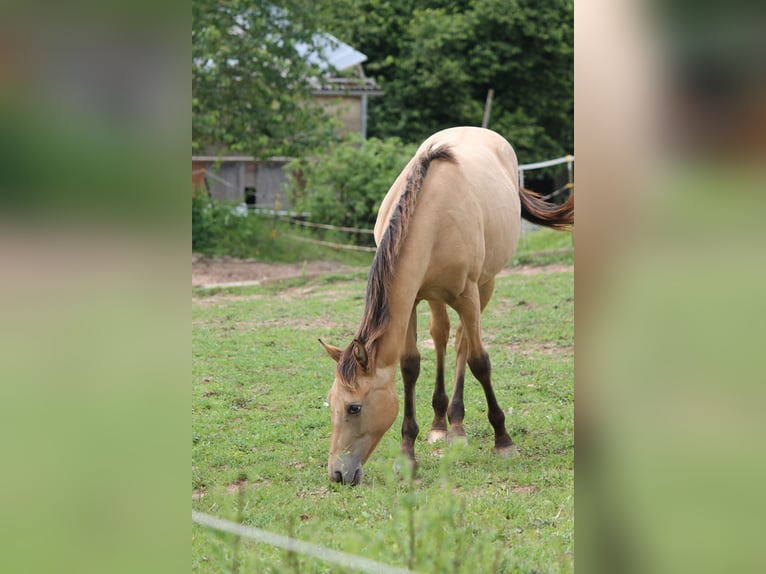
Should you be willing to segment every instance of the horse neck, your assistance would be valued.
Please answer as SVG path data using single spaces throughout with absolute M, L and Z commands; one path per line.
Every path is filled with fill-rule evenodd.
M 376 363 L 376 368 L 387 368 L 396 365 L 404 349 L 410 318 L 420 286 L 424 269 L 417 261 L 404 259 L 398 262 L 392 283 L 388 291 L 390 314 L 390 320 L 385 330 L 377 342 Z

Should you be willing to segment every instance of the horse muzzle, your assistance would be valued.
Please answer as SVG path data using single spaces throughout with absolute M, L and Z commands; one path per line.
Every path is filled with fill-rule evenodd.
M 344 460 L 339 460 L 334 464 L 328 465 L 329 476 L 331 481 L 343 484 L 357 485 L 362 481 L 363 475 L 363 471 L 361 461 L 351 461 L 346 459 Z

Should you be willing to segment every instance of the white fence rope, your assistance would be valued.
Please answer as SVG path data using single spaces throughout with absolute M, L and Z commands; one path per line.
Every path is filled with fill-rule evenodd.
M 545 161 L 527 164 L 521 164 L 518 166 L 519 170 L 526 171 L 548 167 L 565 163 L 573 163 L 575 159 L 573 155 L 568 155 L 560 158 L 553 159 Z
M 314 544 L 215 517 L 196 511 L 192 511 L 192 521 L 202 526 L 229 533 L 290 551 L 337 564 L 361 572 L 373 574 L 414 574 L 411 570 L 392 566 L 366 558 L 330 549 Z
M 567 184 L 566 184 L 562 187 L 547 195 L 542 197 L 541 199 L 546 200 L 550 199 L 569 189 L 573 189 L 573 184 L 568 182 Z
M 572 184 L 572 167 L 575 158 L 574 155 L 567 155 L 562 157 L 545 161 L 526 164 L 520 164 L 518 167 L 518 173 L 519 187 L 523 188 L 525 183 L 524 180 L 524 173 L 531 170 L 540 169 L 566 163 L 568 172 L 569 183 Z M 558 190 L 544 197 L 543 199 L 547 199 L 552 197 L 564 190 Z
M 375 230 L 358 228 L 338 226 L 327 224 L 314 223 L 300 220 L 288 217 L 284 218 L 290 222 L 304 226 L 325 229 L 349 232 L 360 233 L 373 234 Z
M 310 238 L 303 237 L 295 235 L 283 233 L 282 235 L 295 240 L 327 246 L 337 248 L 338 248 L 369 252 L 374 252 L 378 249 L 374 247 L 360 246 L 354 245 L 342 244 Z

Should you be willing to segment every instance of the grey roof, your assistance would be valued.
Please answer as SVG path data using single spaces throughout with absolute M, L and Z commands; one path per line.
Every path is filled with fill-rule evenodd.
M 367 56 L 326 32 L 317 32 L 312 35 L 312 42 L 313 46 L 299 41 L 294 46 L 299 55 L 308 62 L 317 66 L 322 70 L 327 70 L 328 64 L 338 71 L 342 71 L 362 63 L 367 60 Z M 286 9 L 271 5 L 267 7 L 272 20 L 282 29 L 289 30 L 290 24 Z M 236 34 L 248 34 L 247 19 L 242 15 L 236 15 L 234 19 L 236 23 L 233 29 Z M 324 55 L 324 59 L 319 56 Z
M 367 56 L 329 34 L 325 33 L 318 33 L 313 36 L 314 42 L 318 48 L 319 52 L 313 47 L 303 43 L 296 44 L 296 49 L 301 56 L 309 63 L 316 65 L 322 69 L 326 69 L 328 64 L 340 72 L 361 63 L 367 60 Z M 320 59 L 320 53 L 324 56 L 325 60 Z

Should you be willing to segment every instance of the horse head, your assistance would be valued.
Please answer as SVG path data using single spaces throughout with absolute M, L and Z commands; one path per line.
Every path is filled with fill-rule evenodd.
M 355 485 L 361 482 L 363 475 L 362 467 L 385 433 L 397 418 L 399 404 L 395 389 L 393 368 L 376 368 L 365 347 L 360 341 L 354 340 L 345 350 L 326 344 L 320 340 L 323 347 L 337 363 L 334 381 L 327 398 L 331 413 L 332 431 L 328 464 L 328 473 L 331 481 Z

